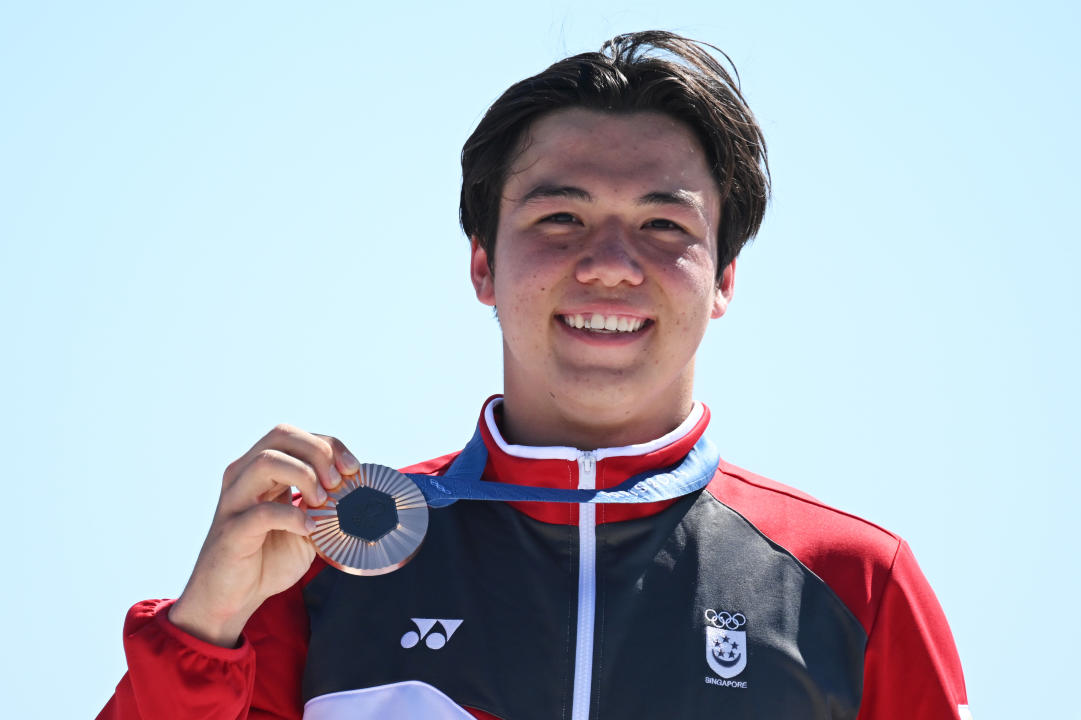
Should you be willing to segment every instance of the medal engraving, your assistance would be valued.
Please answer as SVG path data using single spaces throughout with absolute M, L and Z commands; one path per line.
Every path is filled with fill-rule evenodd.
M 328 493 L 328 501 L 321 506 L 307 508 L 306 512 L 316 523 L 316 529 L 309 538 L 319 556 L 332 566 L 347 573 L 365 576 L 385 574 L 403 566 L 416 554 L 424 538 L 428 524 L 428 508 L 423 494 L 410 478 L 390 468 L 374 464 L 363 464 L 356 474 L 343 477 L 343 484 Z

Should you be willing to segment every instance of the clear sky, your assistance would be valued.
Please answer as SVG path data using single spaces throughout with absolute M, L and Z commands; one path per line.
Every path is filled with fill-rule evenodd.
M 454 450 L 467 441 L 484 397 L 501 390 L 499 333 L 490 311 L 476 302 L 467 278 L 467 244 L 456 224 L 460 147 L 482 113 L 505 87 L 570 52 L 592 50 L 618 32 L 659 26 L 709 41 L 730 53 L 769 143 L 775 195 L 759 237 L 741 256 L 731 312 L 713 325 L 699 354 L 697 394 L 714 412 L 712 436 L 727 459 L 877 522 L 908 538 L 951 620 L 976 718 L 1076 717 L 1079 569 L 1076 535 L 1081 347 L 1079 267 L 1079 12 L 1075 3 L 541 2 L 537 3 L 9 2 L 0 11 L 0 446 L 9 503 L 0 673 L 6 717 L 93 717 L 123 673 L 121 620 L 133 601 L 180 593 L 211 518 L 223 468 L 278 421 L 339 436 L 365 460 L 398 466 Z

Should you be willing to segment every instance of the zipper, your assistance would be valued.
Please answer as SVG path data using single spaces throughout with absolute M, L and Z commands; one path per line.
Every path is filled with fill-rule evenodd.
M 578 506 L 579 550 L 578 606 L 571 720 L 588 720 L 590 708 L 596 596 L 596 565 L 595 504 L 581 502 Z M 596 489 L 596 457 L 592 451 L 585 451 L 578 456 L 579 476 L 578 489 Z

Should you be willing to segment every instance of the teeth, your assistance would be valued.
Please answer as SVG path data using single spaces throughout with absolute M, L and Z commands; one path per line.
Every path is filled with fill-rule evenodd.
M 566 315 L 561 316 L 564 323 L 571 327 L 606 332 L 637 332 L 643 325 L 646 320 L 637 318 L 630 318 L 623 316 L 605 316 L 598 314 L 587 316 L 577 314 L 572 316 Z

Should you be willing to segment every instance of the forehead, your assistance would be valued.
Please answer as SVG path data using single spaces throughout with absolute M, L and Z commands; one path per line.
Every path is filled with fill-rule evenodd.
M 541 180 L 569 180 L 612 183 L 618 181 L 631 185 L 649 185 L 650 189 L 703 191 L 716 188 L 700 143 L 688 126 L 671 116 L 657 112 L 613 113 L 577 108 L 552 112 L 535 121 L 525 132 L 507 179 L 507 191 L 514 186 Z

